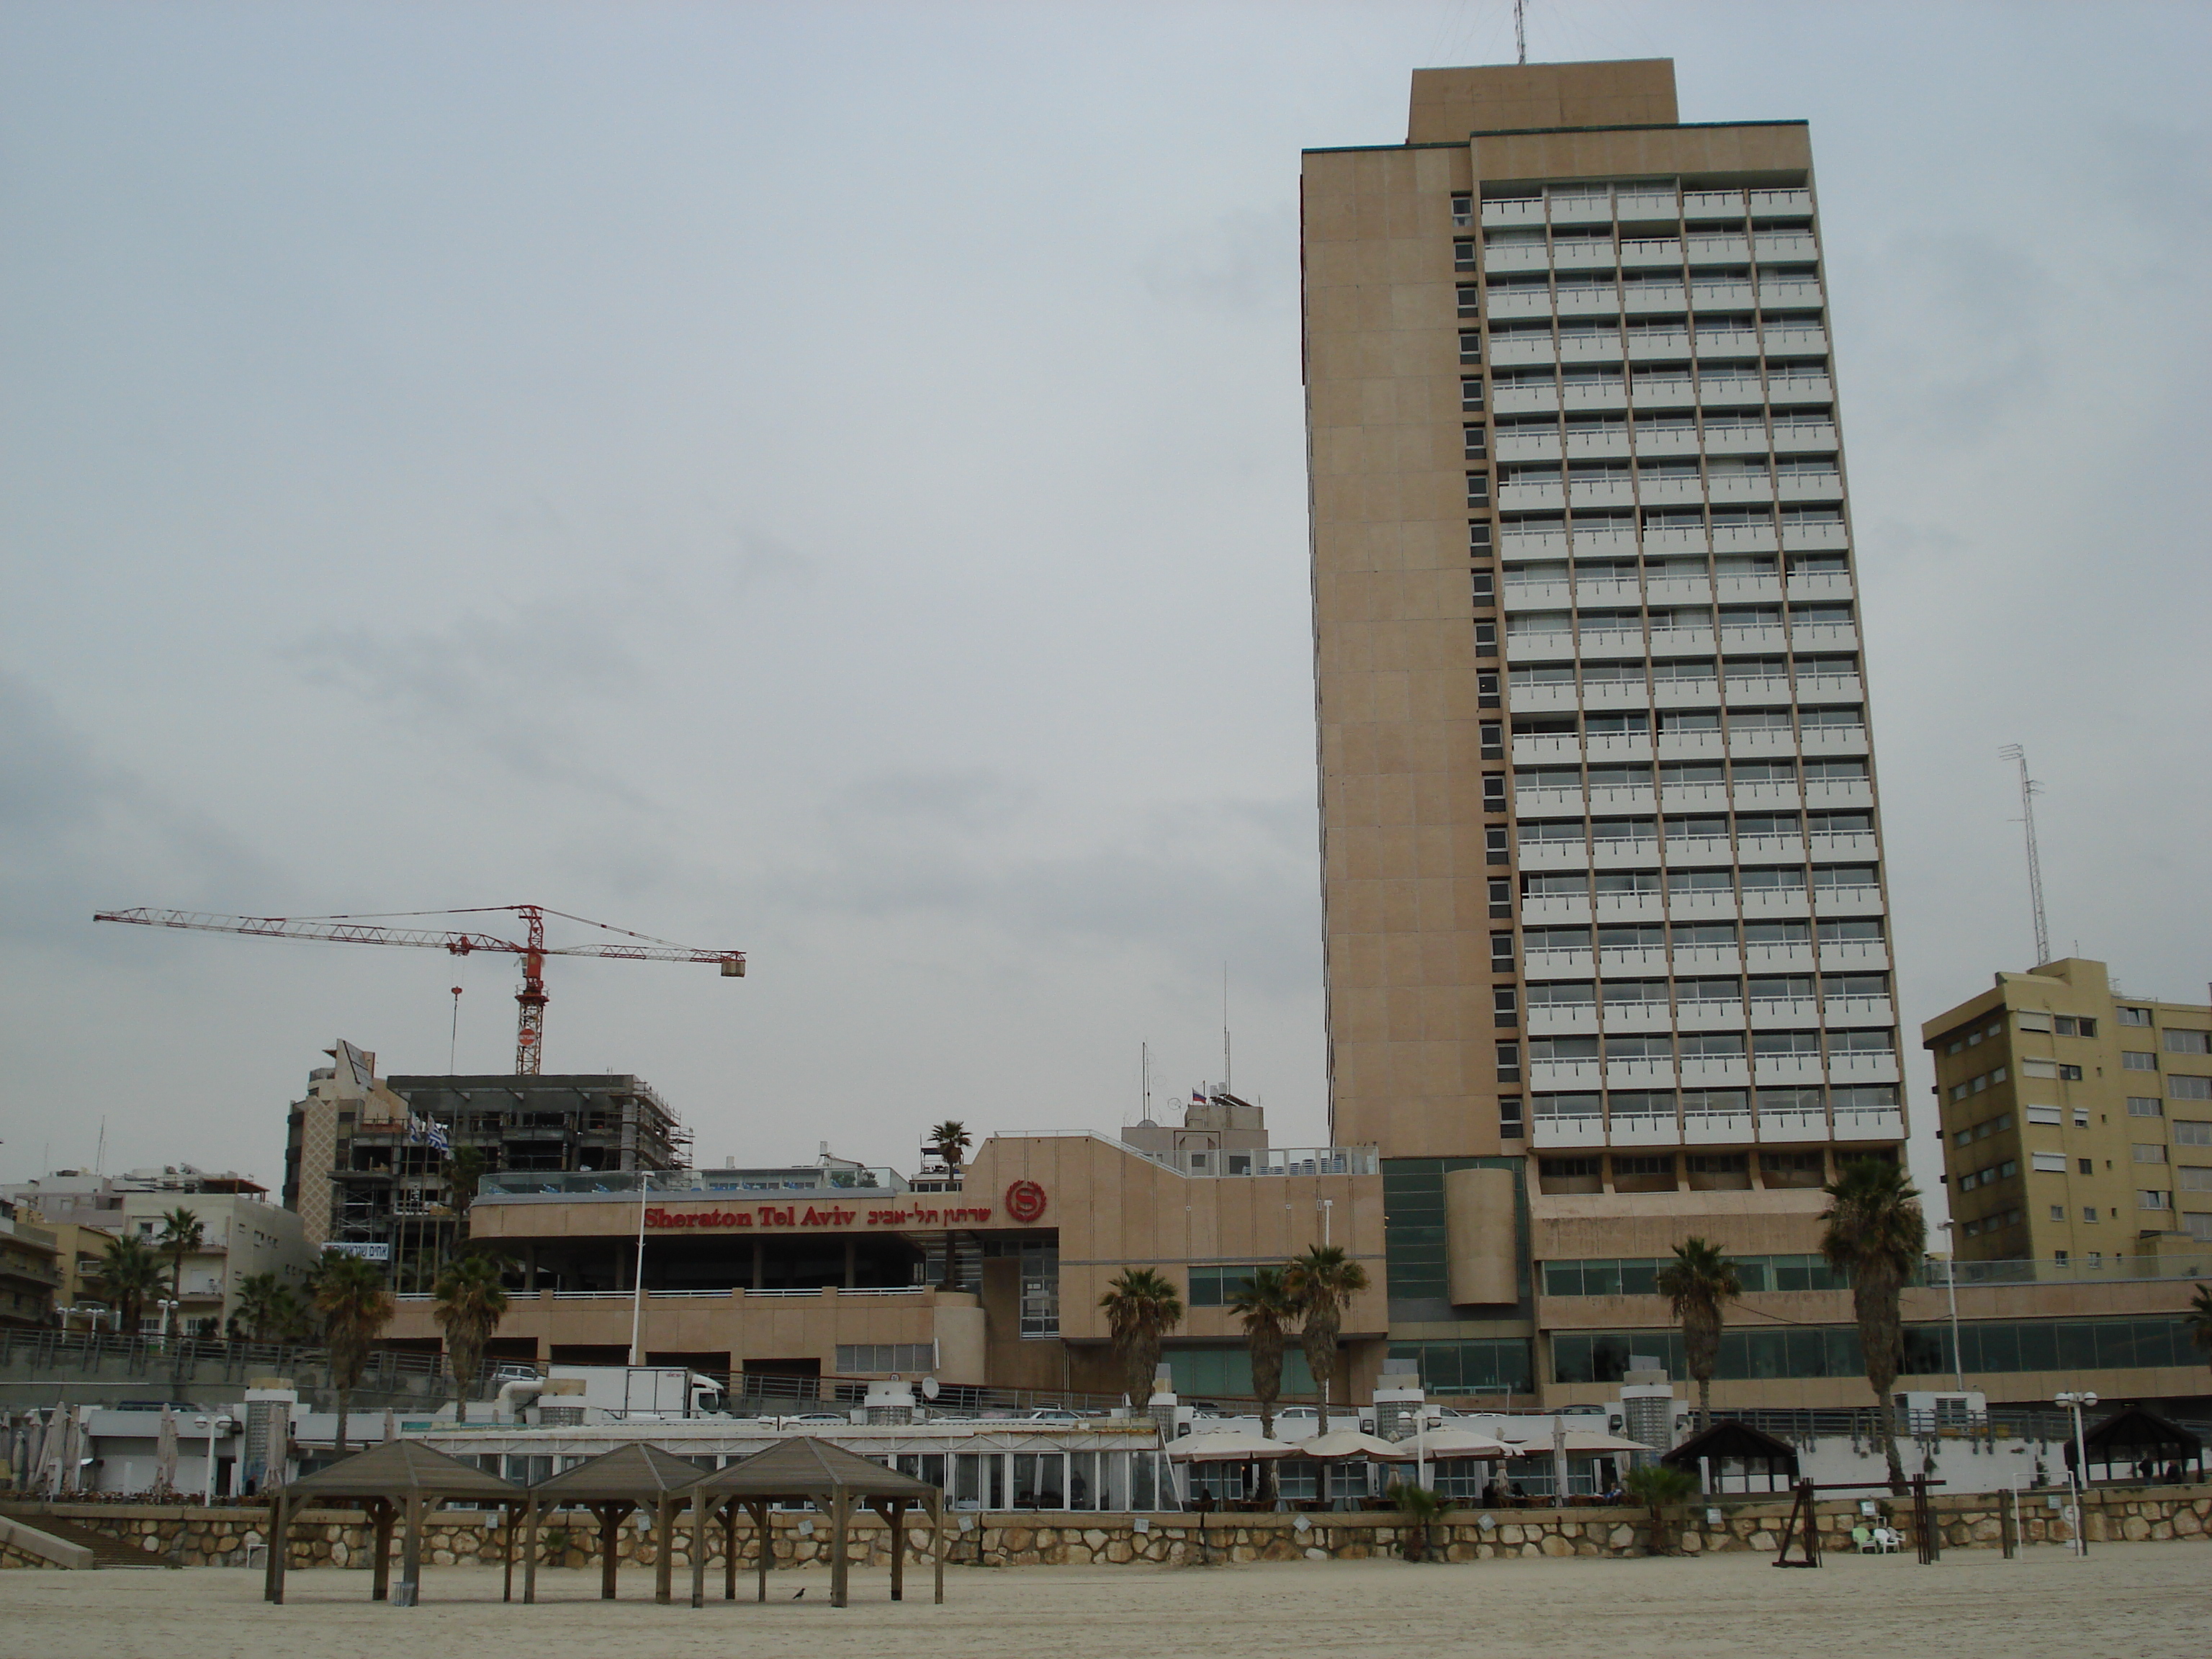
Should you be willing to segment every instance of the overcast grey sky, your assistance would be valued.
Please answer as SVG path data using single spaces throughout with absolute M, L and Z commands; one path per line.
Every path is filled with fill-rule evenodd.
M 1296 230 L 1299 148 L 1402 140 L 1412 67 L 1511 58 L 1509 0 L 1358 5 L 0 5 L 0 1177 L 106 1158 L 282 1171 L 283 1109 L 339 1035 L 397 1071 L 444 1069 L 453 983 L 464 1071 L 511 1063 L 510 963 L 91 926 L 94 908 L 141 903 L 275 915 L 532 902 L 753 957 L 743 982 L 693 966 L 556 963 L 547 1068 L 641 1073 L 696 1127 L 702 1161 L 845 1154 L 909 1165 L 921 1126 L 1110 1129 L 1133 1115 L 1145 1039 L 1167 1097 L 1219 1071 L 1221 963 L 1230 963 L 1238 1091 L 1263 1097 L 1279 1143 L 1325 1133 Z M 1820 171 L 1907 1026 L 2033 956 L 2006 741 L 2027 744 L 2039 777 L 2052 931 L 2147 994 L 2207 994 L 2207 521 L 2185 493 L 2204 468 L 2212 11 L 2201 5 L 1546 3 L 1531 5 L 1532 58 L 1674 57 L 1686 120 L 1809 118 Z

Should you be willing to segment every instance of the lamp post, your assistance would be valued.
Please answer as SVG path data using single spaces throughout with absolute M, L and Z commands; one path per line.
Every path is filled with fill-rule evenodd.
M 1963 1361 L 1956 1297 L 1954 1222 L 1948 1219 L 1939 1224 L 1940 1230 L 1951 1237 L 1952 1249 L 1944 1257 L 1944 1270 L 1947 1287 L 1956 1387 L 1962 1396 L 1966 1391 L 1963 1372 Z
M 216 1442 L 218 1435 L 228 1433 L 234 1420 L 223 1413 L 194 1418 L 194 1425 L 206 1430 L 207 1447 L 204 1482 L 204 1504 L 212 1505 L 216 1460 Z
M 2055 1404 L 2071 1412 L 2075 1454 L 2069 1473 L 2069 1485 L 2074 1493 L 2073 1542 L 2076 1556 L 2087 1557 L 2085 1498 L 2087 1483 L 2086 1448 L 2082 1413 L 2085 1407 L 2094 1408 L 2100 1398 L 2094 1391 L 2067 1391 L 2055 1395 Z
M 170 1332 L 172 1314 L 182 1305 L 179 1299 L 166 1297 L 157 1298 L 157 1305 L 161 1312 L 161 1328 L 166 1340 Z

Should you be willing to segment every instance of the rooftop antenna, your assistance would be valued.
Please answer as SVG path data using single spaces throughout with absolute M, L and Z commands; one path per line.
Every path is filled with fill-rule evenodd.
M 1229 964 L 1224 961 L 1223 968 L 1223 1010 L 1224 1065 L 1221 1089 L 1223 1094 L 1233 1094 L 1231 1061 L 1231 1050 L 1229 1019 Z
M 2039 967 L 2051 960 L 2033 806 L 2034 796 L 2043 792 L 2044 786 L 2031 777 L 2023 746 L 2011 744 L 2000 750 L 2000 758 L 2015 762 L 2018 769 L 2027 865 L 2035 936 L 2036 963 Z
M 459 1007 L 464 988 L 456 984 L 451 989 L 453 1002 L 452 1024 L 449 1035 L 449 1076 L 456 1072 Z
M 1149 1041 L 1140 1042 L 1140 1079 L 1142 1100 L 1141 1122 L 1151 1122 L 1152 1074 L 1149 1059 Z
M 1516 51 L 1516 64 L 1525 67 L 1527 61 L 1525 32 L 1525 0 L 1515 0 L 1514 11 L 1515 34 Z

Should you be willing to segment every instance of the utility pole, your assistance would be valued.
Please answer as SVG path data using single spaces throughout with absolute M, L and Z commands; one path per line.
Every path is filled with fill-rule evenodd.
M 2033 807 L 2033 798 L 2043 791 L 2043 785 L 2032 779 L 2023 746 L 2013 744 L 1999 750 L 2001 758 L 2014 761 L 2018 769 L 2025 839 L 2036 947 L 2035 965 L 2039 967 L 2051 959 Z

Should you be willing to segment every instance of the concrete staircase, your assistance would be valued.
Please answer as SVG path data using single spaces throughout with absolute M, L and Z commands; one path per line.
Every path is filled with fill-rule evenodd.
M 34 1545 L 39 1539 L 76 1548 L 89 1559 L 67 1559 L 68 1552 L 43 1552 L 58 1565 L 112 1570 L 158 1570 L 175 1567 L 178 1564 L 79 1523 L 46 1513 L 42 1505 L 33 1504 L 0 1504 L 0 1518 L 12 1524 L 9 1528 L 19 1548 Z M 27 1532 L 36 1535 L 27 1540 L 19 1535 Z

